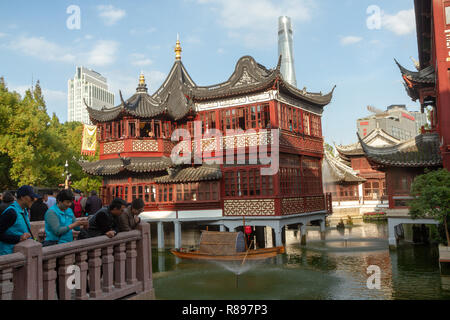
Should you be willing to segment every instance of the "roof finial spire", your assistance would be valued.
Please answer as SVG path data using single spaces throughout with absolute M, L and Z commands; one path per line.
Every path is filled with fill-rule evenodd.
M 139 85 L 145 85 L 145 77 L 143 71 L 141 70 L 139 81 Z
M 174 60 L 178 61 L 181 61 L 181 54 L 182 50 L 179 39 L 179 35 L 177 32 L 177 38 L 175 50 L 174 50 L 176 54 L 176 59 Z
M 143 71 L 141 71 L 139 79 L 139 84 L 137 88 L 137 92 L 147 92 L 147 85 L 145 81 L 145 77 Z

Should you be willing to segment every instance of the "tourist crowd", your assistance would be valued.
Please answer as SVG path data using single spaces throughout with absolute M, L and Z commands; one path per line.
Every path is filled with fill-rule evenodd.
M 22 186 L 15 193 L 7 191 L 0 194 L 0 255 L 13 253 L 14 247 L 17 243 L 31 238 L 36 240 L 32 233 L 30 222 L 35 221 L 45 221 L 45 239 L 41 245 L 48 246 L 74 241 L 73 230 L 77 231 L 79 240 L 105 235 L 110 238 L 121 232 L 130 231 L 136 228 L 140 222 L 139 214 L 144 210 L 144 203 L 142 199 L 136 199 L 130 204 L 120 198 L 114 199 L 111 203 L 104 206 L 101 200 L 95 191 L 91 191 L 90 196 L 86 198 L 80 190 L 73 190 L 66 189 L 51 193 L 36 194 L 31 186 Z

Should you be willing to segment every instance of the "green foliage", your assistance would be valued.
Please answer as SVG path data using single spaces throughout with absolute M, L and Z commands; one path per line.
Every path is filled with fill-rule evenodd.
M 93 190 L 95 190 L 99 195 L 100 191 L 100 188 L 102 184 L 102 180 L 101 177 L 96 177 L 92 178 L 88 177 L 85 177 L 80 180 L 75 182 L 71 185 L 74 189 L 78 189 L 84 192 L 85 195 L 91 194 L 89 193 Z
M 0 78 L 0 189 L 13 189 L 20 185 L 27 184 L 36 186 L 56 188 L 60 184 L 64 183 L 63 171 L 66 159 L 69 163 L 69 170 L 72 175 L 72 182 L 83 181 L 82 185 L 93 187 L 97 186 L 99 179 L 90 177 L 84 173 L 77 162 L 80 158 L 82 131 L 83 127 L 81 123 L 67 123 L 61 124 L 54 113 L 51 118 L 47 113 L 45 101 L 39 81 L 34 88 L 26 91 L 23 98 L 18 93 L 9 91 L 4 78 Z M 91 161 L 98 158 L 98 154 L 94 157 L 86 157 Z
M 411 195 L 415 198 L 410 203 L 410 214 L 413 218 L 428 217 L 432 218 L 438 221 L 448 229 L 448 219 L 450 214 L 450 172 L 445 169 L 430 171 L 427 170 L 424 175 L 417 176 L 411 187 Z M 449 242 L 448 230 L 447 231 L 447 242 Z

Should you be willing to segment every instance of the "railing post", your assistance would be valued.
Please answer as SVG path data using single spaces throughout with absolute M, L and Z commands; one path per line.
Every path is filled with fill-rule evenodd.
M 104 292 L 109 293 L 113 291 L 114 266 L 113 248 L 112 246 L 108 246 L 108 247 L 102 249 L 102 257 L 103 267 L 102 265 L 103 271 L 103 277 L 102 288 Z
M 56 287 L 57 271 L 55 270 L 56 266 L 56 259 L 49 259 L 43 262 L 43 287 L 44 291 L 43 298 L 45 300 L 56 300 Z
M 42 245 L 38 242 L 29 239 L 18 244 L 14 248 L 14 252 L 21 252 L 25 257 L 25 265 L 21 268 L 15 270 L 13 279 L 14 283 L 14 287 L 13 300 L 43 300 L 43 283 L 42 260 Z
M 87 251 L 83 251 L 83 252 L 77 254 L 76 257 L 76 262 L 80 269 L 80 288 L 76 290 L 76 299 L 79 300 L 86 300 L 88 299 L 87 292 L 87 274 L 88 268 L 87 255 Z
M 142 291 L 147 292 L 153 290 L 152 279 L 152 267 L 150 233 L 150 223 L 141 222 L 137 228 L 141 233 L 141 239 L 137 241 L 136 247 L 137 251 L 137 278 L 142 284 Z
M 126 244 L 126 280 L 128 284 L 133 284 L 137 283 L 136 272 L 136 259 L 137 255 L 136 248 L 136 241 L 131 241 Z
M 13 296 L 13 291 L 14 287 L 12 282 L 13 276 L 13 268 L 8 268 L 0 271 L 0 300 L 11 300 Z
M 124 242 L 114 247 L 114 286 L 119 289 L 124 288 L 126 284 L 126 272 L 125 268 L 126 264 L 126 255 L 125 251 L 126 247 Z
M 71 289 L 67 287 L 67 282 L 69 278 L 71 275 L 68 271 L 68 267 L 74 265 L 75 259 L 75 254 L 70 254 L 68 255 L 62 256 L 62 257 L 58 259 L 59 268 L 58 269 L 58 278 L 59 294 L 58 299 L 61 300 L 71 300 Z
M 99 298 L 102 294 L 100 278 L 101 276 L 101 268 L 102 264 L 101 255 L 101 249 L 93 249 L 88 254 L 89 259 L 88 263 L 89 271 L 89 294 L 90 298 Z

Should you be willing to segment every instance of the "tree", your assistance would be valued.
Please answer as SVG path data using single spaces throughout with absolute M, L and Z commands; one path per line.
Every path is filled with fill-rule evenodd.
M 27 90 L 23 98 L 17 92 L 9 92 L 4 78 L 0 77 L 0 186 L 2 190 L 15 188 L 20 185 L 27 184 L 43 187 L 55 187 L 64 182 L 63 174 L 65 161 L 69 161 L 69 170 L 72 175 L 72 181 L 81 183 L 93 188 L 101 182 L 101 178 L 93 178 L 84 173 L 77 162 L 81 157 L 81 140 L 83 127 L 82 123 L 74 122 L 61 124 L 54 113 L 51 118 L 48 114 L 39 80 L 33 89 Z M 98 160 L 98 151 L 95 156 L 85 157 L 89 161 Z
M 411 188 L 411 194 L 414 198 L 410 203 L 410 214 L 413 218 L 430 217 L 438 221 L 444 225 L 445 233 L 448 246 L 450 243 L 450 239 L 448 227 L 448 221 L 450 213 L 450 172 L 445 169 L 441 169 L 433 171 L 425 170 L 425 174 L 418 176 L 414 181 Z

